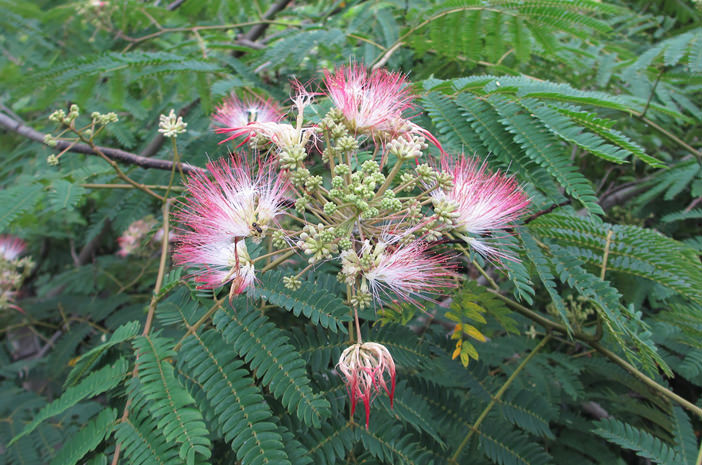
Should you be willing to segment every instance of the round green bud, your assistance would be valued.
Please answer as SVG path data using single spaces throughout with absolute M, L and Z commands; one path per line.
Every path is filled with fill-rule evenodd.
M 327 202 L 324 206 L 324 213 L 328 215 L 332 215 L 338 210 L 338 206 L 335 203 L 331 202 Z

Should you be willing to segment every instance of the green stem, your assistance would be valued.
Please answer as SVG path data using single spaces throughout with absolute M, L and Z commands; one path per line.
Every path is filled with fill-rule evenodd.
M 581 340 L 641 381 L 655 392 L 666 398 L 675 402 L 684 408 L 695 414 L 702 419 L 702 409 L 693 404 L 655 381 L 643 373 L 613 352 L 601 345 L 598 341 L 602 335 L 599 334 L 591 335 L 581 332 L 574 332 L 570 335 L 576 339 Z M 568 334 L 567 328 L 562 325 L 542 316 L 494 290 L 488 289 L 494 296 L 508 304 L 513 309 L 544 327 L 561 333 Z
M 179 341 L 174 348 L 174 351 L 178 351 L 187 337 L 195 333 L 199 327 L 207 321 L 222 305 L 227 298 L 228 297 L 223 297 L 215 302 L 215 303 L 197 322 L 190 326 L 187 326 L 188 329 L 186 333 Z
M 281 256 L 263 268 L 260 273 L 262 274 L 271 269 L 274 268 L 295 254 L 295 251 L 293 250 Z
M 590 346 L 607 357 L 613 362 L 632 374 L 655 392 L 677 403 L 686 409 L 695 414 L 702 419 L 702 409 L 676 394 L 653 380 L 613 352 L 596 342 L 589 342 Z
M 397 162 L 393 167 L 385 181 L 376 194 L 374 199 L 378 199 L 385 191 L 390 185 L 393 180 L 400 170 L 404 160 L 398 158 Z
M 550 339 L 551 335 L 547 334 L 541 341 L 521 363 L 517 367 L 507 380 L 501 387 L 486 407 L 472 426 L 467 434 L 454 453 L 450 458 L 450 462 L 456 463 L 459 456 L 463 449 L 468 443 L 470 439 L 477 430 L 488 414 L 494 406 L 501 398 L 504 393 L 516 378 L 517 376 L 527 364 L 536 354 Z

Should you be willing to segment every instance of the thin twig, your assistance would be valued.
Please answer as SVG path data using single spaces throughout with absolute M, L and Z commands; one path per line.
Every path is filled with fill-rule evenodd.
M 172 161 L 146 158 L 120 149 L 98 146 L 94 146 L 101 152 L 110 159 L 139 166 L 143 168 L 152 168 L 170 171 L 173 165 Z M 31 140 L 44 144 L 44 134 L 0 112 L 0 126 L 5 128 Z M 61 150 L 67 149 L 71 152 L 92 155 L 99 155 L 90 145 L 84 144 L 75 144 L 64 141 L 58 141 L 54 148 Z M 203 169 L 186 163 L 182 163 L 182 170 L 187 173 L 200 172 L 204 172 Z
M 497 392 L 472 426 L 449 460 L 451 463 L 458 463 L 457 460 L 464 447 L 468 444 L 469 440 L 478 429 L 493 407 L 498 402 L 517 376 L 534 356 L 538 353 L 540 349 L 544 347 L 551 337 L 549 332 L 517 367 L 515 370 Z
M 181 338 L 174 348 L 173 350 L 176 352 L 180 349 L 183 343 L 187 337 L 194 334 L 198 330 L 201 325 L 208 321 L 211 316 L 220 308 L 227 298 L 228 297 L 223 297 L 215 302 L 215 303 L 197 322 L 192 325 L 187 325 L 187 331 Z
M 155 312 L 159 298 L 159 296 L 165 273 L 168 251 L 169 220 L 170 204 L 170 199 L 165 198 L 163 205 L 163 232 L 161 256 L 156 282 L 154 288 L 151 302 L 148 309 L 147 318 L 142 332 L 142 336 L 148 336 L 152 326 Z M 129 398 L 126 403 L 120 421 L 121 424 L 127 421 L 131 404 L 131 399 Z M 121 442 L 117 442 L 111 464 L 117 465 L 121 451 Z M 138 366 L 135 365 L 131 375 L 134 379 L 138 374 Z

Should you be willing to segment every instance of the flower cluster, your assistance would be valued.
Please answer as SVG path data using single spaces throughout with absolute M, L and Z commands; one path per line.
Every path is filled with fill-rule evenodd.
M 34 266 L 31 258 L 27 257 L 20 258 L 26 247 L 25 242 L 18 238 L 3 234 L 0 238 L 0 310 L 11 309 L 22 311 L 14 302 L 19 290 L 27 276 L 29 275 Z
M 353 409 L 360 398 L 366 407 L 366 424 L 373 395 L 385 391 L 392 399 L 396 369 L 391 356 L 383 345 L 362 341 L 357 309 L 405 302 L 421 307 L 423 301 L 435 299 L 457 284 L 459 251 L 452 248 L 457 241 L 498 264 L 512 255 L 500 249 L 498 241 L 526 211 L 529 201 L 514 178 L 489 170 L 485 163 L 469 157 L 448 155 L 429 131 L 415 124 L 407 113 L 414 109 L 414 96 L 404 75 L 383 70 L 368 71 L 363 65 L 354 64 L 324 72 L 324 92 L 316 95 L 295 82 L 290 122 L 275 103 L 260 97 L 228 97 L 213 116 L 217 133 L 225 135 L 224 141 L 248 142 L 257 163 L 240 154 L 208 165 L 209 175 L 195 174 L 189 178 L 186 198 L 177 216 L 182 226 L 175 255 L 176 263 L 189 267 L 200 287 L 215 288 L 230 284 L 230 296 L 243 292 L 254 283 L 258 260 L 267 259 L 267 269 L 297 254 L 298 271 L 284 277 L 282 284 L 293 290 L 299 288 L 304 272 L 325 262 L 337 267 L 339 279 L 347 284 L 347 301 L 352 305 L 358 342 L 344 351 L 337 368 L 345 378 Z M 319 95 L 330 100 L 333 108 L 314 125 L 306 123 L 305 113 Z M 253 244 L 265 237 L 267 251 L 263 256 Z M 439 162 L 428 151 L 430 142 L 438 149 Z M 324 163 L 326 171 L 319 169 L 318 159 Z M 390 375 L 391 388 L 383 376 Z

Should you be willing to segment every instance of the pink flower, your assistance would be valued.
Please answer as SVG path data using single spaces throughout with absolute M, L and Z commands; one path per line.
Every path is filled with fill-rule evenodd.
M 373 246 L 366 242 L 360 252 L 360 256 L 353 250 L 342 252 L 342 273 L 346 276 L 349 283 L 355 282 L 358 275 L 362 276 L 361 291 L 369 291 L 376 301 L 401 299 L 419 305 L 418 299 L 428 299 L 431 294 L 436 294 L 447 288 L 454 287 L 455 266 L 447 255 L 431 253 L 429 243 L 420 239 L 405 244 L 401 243 L 402 236 L 392 237 L 383 233 L 383 239 Z
M 23 252 L 26 247 L 26 243 L 22 240 L 16 237 L 9 235 L 0 235 L 0 257 L 8 262 L 17 259 Z
M 452 189 L 445 191 L 437 191 L 432 194 L 434 201 L 449 201 L 457 206 L 455 223 L 456 231 L 474 248 L 483 255 L 489 257 L 508 257 L 506 253 L 496 249 L 485 236 L 509 229 L 525 212 L 530 202 L 515 179 L 498 171 L 494 173 L 490 172 L 484 162 L 462 155 L 457 161 L 445 154 L 441 159 L 441 170 L 452 173 L 454 185 Z
M 150 218 L 133 221 L 117 240 L 120 247 L 120 249 L 117 253 L 118 256 L 125 257 L 133 253 L 140 245 L 142 240 L 151 230 L 156 224 L 156 220 L 151 218 Z
M 204 289 L 212 289 L 220 287 L 230 282 L 233 283 L 229 294 L 236 295 L 241 293 L 254 283 L 255 277 L 255 270 L 250 258 L 244 241 L 240 239 L 224 240 L 212 242 L 198 240 L 193 238 L 183 240 L 178 249 L 174 258 L 177 264 L 187 266 L 195 269 L 194 276 L 199 288 Z
M 427 130 L 404 118 L 402 112 L 412 108 L 414 96 L 404 75 L 380 69 L 372 70 L 368 75 L 366 67 L 357 63 L 347 66 L 341 66 L 332 73 L 325 70 L 325 81 L 328 96 L 345 117 L 351 129 L 358 133 L 368 133 L 374 136 L 380 133 L 392 138 L 401 136 L 407 137 L 417 133 L 429 140 L 443 153 L 443 149 L 437 139 Z
M 364 65 L 357 64 L 346 66 L 341 66 L 332 73 L 325 70 L 325 82 L 328 96 L 345 117 L 352 129 L 361 132 L 375 133 L 381 131 L 391 132 L 402 117 L 402 112 L 412 107 L 413 96 L 403 74 L 397 73 L 392 73 L 382 69 L 374 70 L 369 75 Z
M 174 258 L 176 263 L 195 269 L 196 280 L 205 288 L 215 288 L 233 281 L 232 293 L 239 294 L 254 281 L 254 270 L 247 253 L 244 239 L 248 237 L 261 237 L 282 211 L 282 206 L 289 184 L 271 162 L 259 163 L 255 169 L 249 164 L 244 155 L 234 155 L 230 158 L 207 164 L 212 177 L 198 172 L 190 176 L 186 188 L 190 195 L 175 215 L 183 227 L 179 235 Z
M 387 348 L 377 343 L 367 342 L 355 344 L 345 349 L 341 355 L 337 367 L 344 377 L 351 404 L 351 415 L 354 414 L 358 399 L 362 399 L 365 410 L 366 428 L 368 428 L 372 397 L 383 390 L 388 394 L 392 408 L 396 381 L 395 364 Z M 384 376 L 386 372 L 390 378 L 390 386 L 389 388 Z
M 277 123 L 285 116 L 282 111 L 272 99 L 266 100 L 259 96 L 247 97 L 242 100 L 232 93 L 217 109 L 213 117 L 214 121 L 223 126 L 216 129 L 215 132 L 219 134 L 232 133 L 229 137 L 223 140 L 221 143 L 243 136 L 250 136 L 255 132 L 253 123 Z

